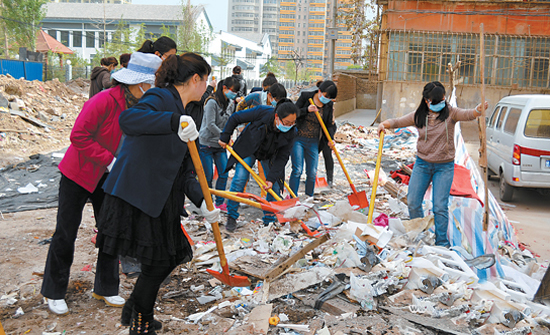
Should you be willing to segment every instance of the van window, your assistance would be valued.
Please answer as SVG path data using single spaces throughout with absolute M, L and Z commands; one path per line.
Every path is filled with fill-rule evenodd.
M 496 129 L 501 129 L 502 127 L 503 122 L 505 114 L 506 114 L 507 107 L 503 107 L 501 110 L 500 114 L 499 114 L 496 126 Z
M 488 124 L 488 127 L 493 127 L 497 118 L 498 114 L 498 112 L 503 108 L 500 106 L 496 106 L 494 112 L 492 114 Z
M 550 109 L 535 109 L 530 111 L 525 127 L 524 133 L 526 137 L 547 138 L 550 138 Z
M 519 118 L 521 114 L 522 110 L 518 108 L 510 108 L 510 110 L 508 114 L 504 128 L 504 132 L 511 133 L 509 134 L 513 134 L 515 133 Z

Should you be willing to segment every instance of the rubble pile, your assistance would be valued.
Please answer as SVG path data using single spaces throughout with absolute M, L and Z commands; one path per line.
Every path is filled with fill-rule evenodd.
M 69 136 L 74 122 L 87 98 L 89 84 L 84 80 L 78 79 L 65 84 L 60 82 L 56 79 L 47 82 L 33 81 L 27 81 L 23 79 L 15 79 L 9 75 L 0 75 L 0 148 L 4 154 L 4 158 L 8 156 L 25 157 L 38 153 L 49 152 L 67 147 L 70 143 Z

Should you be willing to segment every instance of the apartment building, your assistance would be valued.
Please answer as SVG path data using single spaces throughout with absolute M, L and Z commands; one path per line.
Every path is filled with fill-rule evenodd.
M 307 67 L 316 79 L 321 79 L 328 74 L 331 59 L 330 48 L 330 41 L 327 35 L 327 28 L 332 26 L 333 0 L 295 0 L 291 1 L 280 1 L 280 10 L 278 30 L 277 52 L 279 59 L 298 59 L 303 67 Z M 335 69 L 345 69 L 352 64 L 351 53 L 352 34 L 343 27 L 340 27 L 336 46 Z M 340 4 L 343 0 L 338 0 Z

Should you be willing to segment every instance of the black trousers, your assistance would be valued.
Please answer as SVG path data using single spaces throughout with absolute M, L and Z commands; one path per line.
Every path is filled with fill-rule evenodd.
M 160 286 L 165 279 L 177 266 L 156 266 L 141 264 L 141 273 L 137 280 L 129 300 L 134 300 L 134 310 L 143 314 L 148 314 L 153 313 L 153 310 Z
M 332 154 L 332 149 L 327 145 L 325 145 L 322 151 L 323 156 L 325 164 L 326 173 L 327 179 L 327 181 L 331 182 L 333 181 L 334 167 L 334 162 Z
M 82 213 L 87 200 L 91 198 L 95 217 L 97 222 L 105 194 L 102 186 L 108 174 L 104 174 L 93 193 L 91 193 L 62 174 L 59 190 L 59 199 L 56 229 L 49 250 L 46 262 L 41 292 L 44 297 L 51 299 L 64 299 L 66 294 L 70 275 L 70 270 L 74 256 L 75 242 L 82 217 Z M 118 295 L 119 280 L 118 269 L 118 257 L 106 254 L 99 250 L 95 276 L 94 291 L 97 295 L 108 296 Z

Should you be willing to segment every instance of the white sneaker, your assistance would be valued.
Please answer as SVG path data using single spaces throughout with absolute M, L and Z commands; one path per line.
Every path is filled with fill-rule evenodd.
M 106 304 L 113 307 L 123 307 L 126 301 L 125 299 L 117 295 L 118 296 L 101 296 L 97 294 L 95 292 L 91 294 L 96 299 L 105 301 Z
M 69 313 L 68 307 L 65 300 L 63 299 L 59 299 L 57 300 L 45 298 L 46 301 L 51 312 L 52 312 L 59 315 L 64 315 Z

